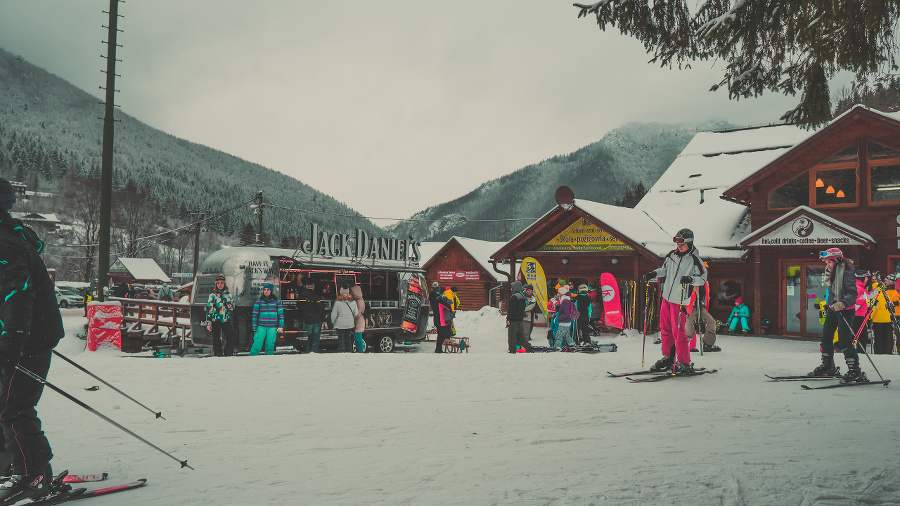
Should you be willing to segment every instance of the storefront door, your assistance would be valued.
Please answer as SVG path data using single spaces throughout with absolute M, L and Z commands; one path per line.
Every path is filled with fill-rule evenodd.
M 822 325 L 819 320 L 819 312 L 816 306 L 816 301 L 825 301 L 826 289 L 824 282 L 825 265 L 820 262 L 802 262 L 782 261 L 781 289 L 784 303 L 782 308 L 783 312 L 781 316 L 785 333 L 816 337 L 821 335 Z

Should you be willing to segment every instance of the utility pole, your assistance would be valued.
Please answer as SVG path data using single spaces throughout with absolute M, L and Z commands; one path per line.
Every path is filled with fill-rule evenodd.
M 263 212 L 265 208 L 265 204 L 263 202 L 263 198 L 262 191 L 259 191 L 256 197 L 257 201 L 257 204 L 251 205 L 251 210 L 258 215 L 258 232 L 256 236 L 256 244 L 260 245 L 263 244 Z
M 197 275 L 199 266 L 199 243 L 201 227 L 201 222 L 205 219 L 209 212 L 192 212 L 190 213 L 195 222 L 194 225 L 195 226 L 194 231 L 195 235 L 194 242 L 193 272 L 195 280 Z
M 112 177 L 114 126 L 114 108 L 115 78 L 116 52 L 118 46 L 116 40 L 118 31 L 117 26 L 118 16 L 117 9 L 119 0 L 110 0 L 107 45 L 107 60 L 105 98 L 105 113 L 103 127 L 102 156 L 101 163 L 101 186 L 98 273 L 97 294 L 100 301 L 106 301 L 104 290 L 108 285 L 110 246 Z

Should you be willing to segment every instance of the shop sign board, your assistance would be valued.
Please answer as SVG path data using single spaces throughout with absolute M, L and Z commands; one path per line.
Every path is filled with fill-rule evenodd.
M 437 280 L 442 281 L 476 281 L 481 280 L 481 275 L 479 271 L 466 271 L 444 270 L 439 270 L 437 273 Z
M 860 241 L 845 235 L 819 222 L 804 216 L 800 216 L 754 241 L 749 246 L 836 246 L 862 245 Z
M 621 241 L 616 237 L 605 231 L 583 218 L 578 219 L 538 250 L 543 251 L 633 251 L 631 247 Z

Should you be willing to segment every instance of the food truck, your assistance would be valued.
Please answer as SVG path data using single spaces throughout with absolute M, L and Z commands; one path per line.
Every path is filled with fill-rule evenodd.
M 366 327 L 363 336 L 367 349 L 391 353 L 397 343 L 412 344 L 424 340 L 429 313 L 424 272 L 419 266 L 420 255 L 418 242 L 388 238 L 371 237 L 366 231 L 359 229 L 349 234 L 328 234 L 312 224 L 309 239 L 295 249 L 288 249 L 254 246 L 224 248 L 209 255 L 200 264 L 193 288 L 191 303 L 192 342 L 196 345 L 212 345 L 211 333 L 206 329 L 206 304 L 219 273 L 225 276 L 226 284 L 234 299 L 235 308 L 232 314 L 236 348 L 247 349 L 252 343 L 252 309 L 265 283 L 271 282 L 284 306 L 284 331 L 277 337 L 276 346 L 292 346 L 303 351 L 307 336 L 297 303 L 297 295 L 306 280 L 311 280 L 326 312 L 330 311 L 340 286 L 360 285 L 367 306 Z M 320 349 L 337 348 L 337 336 L 327 316 L 322 328 Z

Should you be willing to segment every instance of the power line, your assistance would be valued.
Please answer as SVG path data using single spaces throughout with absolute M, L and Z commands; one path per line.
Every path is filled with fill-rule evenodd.
M 422 222 L 438 222 L 445 219 L 426 219 L 404 218 L 373 217 L 369 216 L 365 216 L 358 214 L 348 214 L 293 208 L 267 203 L 266 206 L 271 208 L 315 214 L 323 214 L 335 216 L 340 216 L 358 218 L 363 218 L 371 220 L 388 220 L 399 221 Z M 463 220 L 469 222 L 500 222 L 523 221 L 534 221 L 539 218 L 520 218 L 498 219 L 469 219 L 463 216 Z

